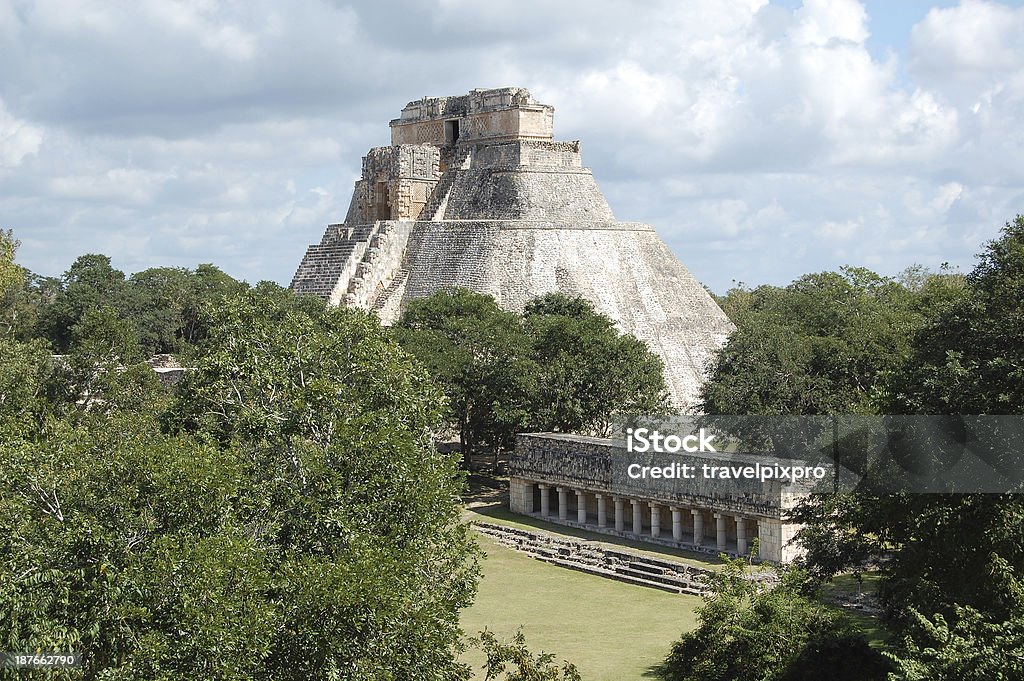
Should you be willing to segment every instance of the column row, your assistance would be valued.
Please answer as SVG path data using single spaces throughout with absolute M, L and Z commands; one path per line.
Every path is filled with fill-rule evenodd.
M 596 500 L 597 514 L 597 528 L 608 528 L 608 498 L 612 500 L 614 529 L 619 532 L 626 532 L 626 520 L 625 505 L 627 501 L 631 506 L 631 533 L 643 537 L 645 514 L 649 510 L 649 531 L 652 538 L 662 537 L 662 508 L 668 509 L 671 515 L 671 530 L 673 541 L 700 546 L 705 545 L 705 512 L 701 509 L 690 509 L 615 495 L 592 493 Z M 559 520 L 567 520 L 569 511 L 569 492 L 576 494 L 576 523 L 588 524 L 588 492 L 555 485 L 558 503 L 557 513 Z M 727 519 L 730 514 L 712 513 L 715 524 L 715 542 L 717 550 L 726 551 L 728 544 Z M 748 549 L 747 517 L 732 515 L 735 525 L 736 553 L 743 555 Z M 550 504 L 550 485 L 537 483 L 540 493 L 540 513 L 543 517 L 552 515 Z M 688 529 L 684 524 L 684 513 L 688 510 L 692 517 L 692 524 Z M 754 532 L 759 530 L 755 525 Z

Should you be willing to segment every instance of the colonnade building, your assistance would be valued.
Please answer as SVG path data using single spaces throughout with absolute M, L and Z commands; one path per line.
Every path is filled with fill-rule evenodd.
M 514 512 L 593 531 L 711 554 L 747 555 L 758 539 L 757 560 L 776 563 L 789 562 L 799 556 L 799 550 L 791 541 L 800 527 L 786 519 L 787 513 L 807 492 L 799 486 L 780 481 L 696 479 L 670 479 L 630 478 L 626 468 L 638 458 L 627 452 L 624 441 L 558 433 L 521 434 L 509 462 L 510 486 L 510 508 Z M 700 469 L 705 464 L 720 466 L 766 462 L 764 457 L 709 452 L 678 455 L 678 460 Z

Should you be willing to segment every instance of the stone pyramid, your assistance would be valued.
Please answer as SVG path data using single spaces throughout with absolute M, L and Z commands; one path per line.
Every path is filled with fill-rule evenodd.
M 318 295 L 331 303 L 374 310 L 385 323 L 394 323 L 408 300 L 447 288 L 462 287 L 492 295 L 505 308 L 518 311 L 533 297 L 553 291 L 584 297 L 617 322 L 620 329 L 641 338 L 664 360 L 666 379 L 676 405 L 685 408 L 694 404 L 709 361 L 733 327 L 716 303 L 648 225 L 617 221 L 588 168 L 582 167 L 579 142 L 553 141 L 553 107 L 536 102 L 524 88 L 474 90 L 467 95 L 421 99 L 408 104 L 391 123 L 392 146 L 372 148 L 365 157 L 344 223 L 329 225 L 320 243 L 309 247 L 292 281 L 294 291 Z

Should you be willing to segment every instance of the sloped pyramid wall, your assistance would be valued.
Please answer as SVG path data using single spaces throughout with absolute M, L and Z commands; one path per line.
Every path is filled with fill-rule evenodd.
M 336 225 L 329 227 L 320 243 L 310 247 L 291 284 L 296 291 L 319 295 L 332 303 L 373 309 L 385 323 L 394 323 L 409 300 L 447 288 L 462 287 L 492 295 L 505 309 L 520 310 L 532 297 L 556 291 L 585 298 L 617 322 L 620 329 L 645 341 L 665 361 L 665 374 L 674 402 L 683 409 L 694 405 L 709 362 L 733 327 L 717 304 L 648 225 L 616 221 L 589 169 L 582 167 L 578 142 L 516 140 L 488 144 L 459 143 L 441 150 L 443 171 L 418 220 L 377 221 L 371 225 Z

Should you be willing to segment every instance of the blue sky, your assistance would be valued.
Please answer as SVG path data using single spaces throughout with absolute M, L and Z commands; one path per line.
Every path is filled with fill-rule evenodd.
M 582 140 L 585 163 L 592 168 L 619 219 L 651 223 L 697 277 L 718 292 L 735 282 L 783 284 L 804 273 L 857 264 L 891 275 L 916 262 L 934 268 L 947 261 L 968 270 L 981 246 L 1024 206 L 1024 10 L 1020 2 L 825 1 L 699 0 L 552 2 L 548 0 L 385 0 L 358 2 L 311 0 L 302 3 L 139 0 L 128 5 L 88 0 L 0 0 L 0 227 L 12 228 L 23 243 L 19 261 L 40 274 L 59 275 L 80 253 L 105 252 L 125 271 L 213 262 L 239 278 L 288 282 L 307 245 L 318 240 L 326 224 L 343 219 L 363 154 L 390 139 L 387 124 L 407 102 L 425 95 L 461 94 L 474 87 L 522 86 L 556 109 L 556 138 Z

